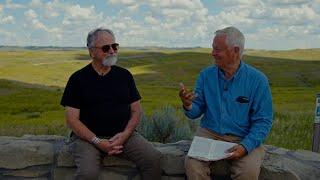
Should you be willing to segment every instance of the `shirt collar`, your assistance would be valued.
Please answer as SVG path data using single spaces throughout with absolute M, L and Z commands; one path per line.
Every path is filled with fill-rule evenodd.
M 242 70 L 244 66 L 244 62 L 243 64 L 242 60 L 240 60 L 240 63 L 238 68 L 236 72 L 232 77 L 230 80 L 235 79 L 237 79 L 239 77 Z M 220 77 L 223 77 L 221 78 L 225 79 L 225 76 L 223 70 L 220 68 L 218 68 L 219 73 Z
M 240 60 L 240 63 L 238 68 L 236 72 L 233 76 L 233 78 L 237 79 L 239 77 L 244 66 L 244 62 L 243 64 L 242 60 Z

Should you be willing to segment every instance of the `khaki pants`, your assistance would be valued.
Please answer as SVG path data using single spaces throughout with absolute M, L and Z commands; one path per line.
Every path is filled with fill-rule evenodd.
M 124 146 L 123 153 L 117 156 L 125 158 L 134 162 L 140 170 L 141 176 L 143 180 L 147 180 L 151 179 L 156 180 L 161 179 L 161 172 L 160 163 L 161 153 L 157 150 L 145 139 L 138 133 L 135 131 L 125 143 Z M 99 179 L 100 170 L 101 162 L 104 156 L 108 155 L 98 149 L 93 145 L 79 138 L 73 134 L 71 138 L 71 144 L 70 149 L 74 157 L 77 168 L 75 179 Z
M 251 153 L 237 160 L 229 161 L 231 160 L 222 160 L 213 162 L 209 162 L 201 161 L 196 159 L 190 158 L 186 156 L 185 162 L 185 166 L 187 177 L 188 175 L 188 180 L 211 180 L 212 175 L 230 175 L 232 179 L 237 180 L 258 180 L 259 175 L 260 171 L 260 167 L 265 154 L 265 149 L 261 146 L 252 151 Z M 240 139 L 238 137 L 225 135 L 224 136 L 220 136 L 211 131 L 204 128 L 199 127 L 195 135 L 198 136 L 215 139 L 215 140 L 219 140 L 232 142 L 239 143 Z

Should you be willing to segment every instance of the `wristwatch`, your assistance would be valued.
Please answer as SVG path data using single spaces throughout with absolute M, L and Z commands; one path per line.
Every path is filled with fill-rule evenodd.
M 91 143 L 95 145 L 96 145 L 102 141 L 101 139 L 96 136 L 95 136 L 91 139 Z

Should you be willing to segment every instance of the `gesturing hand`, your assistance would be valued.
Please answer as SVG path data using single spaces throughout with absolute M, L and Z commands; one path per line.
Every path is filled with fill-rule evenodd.
M 180 88 L 179 95 L 184 107 L 189 110 L 192 108 L 192 102 L 195 97 L 195 94 L 192 92 L 188 91 L 185 87 L 183 83 L 180 83 Z
M 231 154 L 231 156 L 226 159 L 232 160 L 236 160 L 239 159 L 244 156 L 245 156 L 247 152 L 245 148 L 242 145 L 238 144 L 227 150 L 229 154 L 230 152 Z

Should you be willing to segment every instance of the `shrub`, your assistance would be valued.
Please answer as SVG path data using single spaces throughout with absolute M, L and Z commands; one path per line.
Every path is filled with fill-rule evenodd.
M 142 135 L 150 141 L 157 142 L 165 143 L 174 142 L 181 140 L 188 140 L 192 138 L 193 132 L 191 128 L 192 123 L 189 123 L 182 113 L 178 113 L 177 110 L 170 106 L 165 106 L 156 111 L 149 117 L 144 114 L 137 129 Z

